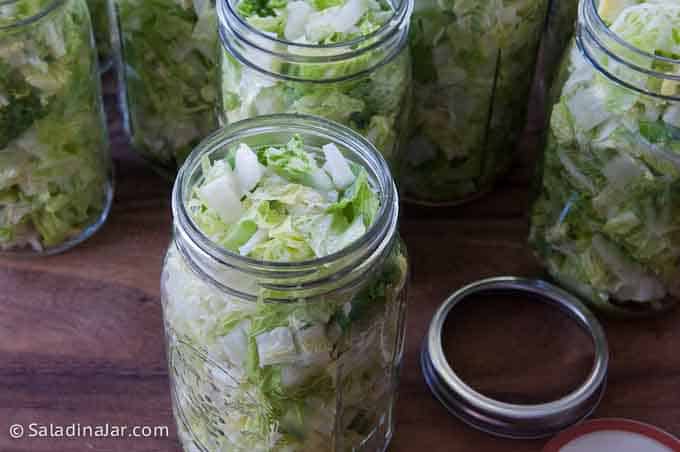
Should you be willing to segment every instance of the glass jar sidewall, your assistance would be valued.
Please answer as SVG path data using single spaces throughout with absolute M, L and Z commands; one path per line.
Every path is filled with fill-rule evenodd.
M 403 274 L 390 297 L 383 306 L 374 306 L 375 312 L 365 311 L 366 319 L 356 318 L 346 333 L 340 330 L 334 317 L 319 317 L 310 323 L 305 304 L 320 302 L 311 300 L 290 305 L 287 320 L 283 322 L 292 333 L 299 351 L 306 350 L 309 336 L 323 330 L 326 340 L 334 340 L 337 357 L 319 342 L 308 350 L 317 355 L 318 364 L 310 363 L 311 368 L 336 378 L 325 391 L 311 391 L 305 395 L 301 413 L 320 410 L 315 414 L 333 422 L 333 428 L 323 433 L 318 432 L 311 417 L 303 417 L 302 426 L 312 425 L 311 430 L 301 444 L 316 444 L 317 450 L 336 450 L 330 448 L 343 442 L 357 446 L 357 438 L 352 434 L 348 416 L 356 417 L 363 410 L 364 432 L 371 431 L 376 433 L 371 441 L 378 446 L 376 451 L 386 447 L 394 428 L 393 408 L 400 364 L 403 356 L 407 283 L 406 255 L 400 251 L 403 244 L 394 242 L 390 255 L 399 260 Z M 183 332 L 173 320 L 174 305 L 192 299 L 191 303 L 211 302 L 215 312 L 220 312 L 219 301 L 231 297 L 191 271 L 185 260 L 172 243 L 165 261 L 162 280 L 162 298 L 173 391 L 173 406 L 178 424 L 184 432 L 184 447 L 190 450 L 198 444 L 215 451 L 220 446 L 246 450 L 245 441 L 238 447 L 238 437 L 229 443 L 207 434 L 212 429 L 226 429 L 243 414 L 251 416 L 256 414 L 236 403 L 247 377 L 239 374 L 231 361 L 233 356 L 224 356 L 213 344 L 201 344 L 201 337 L 208 338 L 210 334 L 185 340 Z M 367 289 L 353 288 L 354 298 L 344 295 L 336 301 L 328 312 L 345 313 L 351 318 L 354 306 L 347 311 L 347 305 L 363 303 L 356 295 Z M 284 426 L 278 434 L 289 438 L 284 413 L 277 410 L 269 421 L 281 422 Z M 283 363 L 264 366 L 285 369 L 281 375 L 296 375 L 288 371 L 290 365 Z M 180 294 L 173 292 L 179 287 L 187 287 L 188 281 L 193 281 L 193 287 Z M 266 442 L 263 436 L 248 447 L 263 446 Z M 364 383 L 358 386 L 351 381 L 362 374 Z M 343 374 L 342 368 L 351 365 L 357 369 Z M 301 390 L 284 386 L 283 392 Z M 193 425 L 186 425 L 185 419 L 193 419 Z M 206 393 L 208 387 L 215 388 L 212 393 Z M 320 357 L 326 352 L 330 353 L 329 358 Z M 197 295 L 191 291 L 200 291 L 203 297 Z M 374 407 L 369 416 L 368 406 Z M 388 271 L 384 265 L 380 271 Z M 208 318 L 198 315 L 194 318 Z
M 412 99 L 412 81 L 410 67 L 410 51 L 408 46 L 402 46 L 399 52 L 383 64 L 374 67 L 371 71 L 339 81 L 297 80 L 286 80 L 245 64 L 226 49 L 221 52 L 221 68 L 219 120 L 222 125 L 230 124 L 241 120 L 264 115 L 285 113 L 306 114 L 322 117 L 352 128 L 374 144 L 389 164 L 396 180 L 399 169 L 398 161 L 406 133 Z M 297 92 L 292 98 L 289 92 Z M 329 100 L 332 104 L 324 105 Z
M 111 14 L 112 9 L 109 3 L 115 0 L 87 0 L 95 41 L 97 47 L 99 60 L 100 72 L 103 74 L 113 67 L 113 44 L 112 40 L 113 32 L 111 28 L 113 25 L 113 17 Z
M 218 126 L 217 104 L 218 68 L 217 54 L 218 38 L 216 30 L 209 43 L 215 47 L 208 52 L 207 36 L 193 34 L 198 22 L 214 16 L 205 11 L 201 17 L 190 7 L 192 14 L 183 11 L 182 6 L 169 0 L 166 8 L 160 9 L 157 4 L 147 6 L 157 9 L 154 23 L 144 30 L 136 28 L 138 15 L 149 11 L 139 11 L 137 2 L 130 0 L 109 0 L 113 24 L 111 28 L 115 71 L 118 81 L 118 101 L 123 121 L 123 126 L 133 148 L 149 165 L 158 174 L 169 182 L 173 182 L 179 168 L 194 147 Z M 172 24 L 172 20 L 185 20 L 188 26 L 182 28 L 184 36 L 170 35 L 159 31 Z M 168 52 L 177 45 L 176 40 L 191 40 L 194 45 L 187 54 Z M 192 70 L 178 70 L 183 66 L 192 65 Z M 167 45 L 159 47 L 158 41 L 162 41 Z M 214 7 L 215 0 L 209 0 Z
M 456 24 L 441 4 L 432 11 L 415 9 L 412 21 L 410 41 L 415 62 L 414 100 L 409 138 L 405 144 L 400 166 L 400 180 L 405 200 L 411 203 L 429 206 L 457 205 L 471 201 L 491 191 L 498 180 L 509 170 L 528 116 L 528 101 L 534 79 L 537 58 L 550 2 L 534 2 L 537 8 L 532 15 L 520 20 L 533 25 L 519 31 L 513 28 L 507 30 L 516 38 L 494 43 L 495 35 Z M 475 64 L 471 66 L 469 54 L 474 51 Z M 470 44 L 461 48 L 457 43 L 462 41 Z M 516 35 L 524 31 L 526 35 Z
M 680 109 L 680 102 L 670 102 L 618 84 L 600 73 L 573 40 L 565 56 L 553 88 L 550 104 L 549 126 L 539 169 L 531 216 L 530 243 L 551 277 L 563 286 L 578 294 L 596 310 L 612 317 L 635 318 L 661 314 L 676 305 L 680 299 L 680 286 L 672 281 L 680 281 L 680 271 L 677 266 L 675 272 L 662 264 L 669 259 L 668 247 L 678 246 L 677 239 L 667 233 L 661 233 L 654 241 L 666 244 L 649 257 L 644 252 L 645 235 L 642 231 L 650 227 L 647 222 L 656 220 L 660 231 L 671 227 L 663 213 L 680 210 L 680 198 L 674 194 L 680 186 L 680 170 L 673 171 L 662 163 L 667 156 L 672 156 L 673 140 L 653 144 L 641 129 L 632 130 L 633 125 L 645 123 L 663 125 L 668 108 Z M 635 103 L 620 112 L 612 110 L 605 122 L 595 123 L 590 130 L 584 131 L 585 124 L 580 124 L 574 119 L 579 113 L 570 106 L 580 91 L 598 88 L 603 96 L 588 97 L 595 110 L 615 91 L 622 99 L 628 97 Z M 620 197 L 609 195 L 626 175 L 602 177 L 613 162 L 630 162 L 651 184 L 646 192 L 636 192 L 641 180 L 631 177 Z M 584 258 L 593 259 L 596 265 L 578 276 L 567 270 L 567 266 L 578 267 L 577 263 L 564 250 L 570 249 Z M 625 234 L 614 229 L 612 221 L 624 211 L 640 221 Z M 616 274 L 615 258 L 628 269 L 627 279 L 645 288 L 645 292 L 636 292 Z M 589 171 L 593 176 L 578 182 L 585 160 L 595 162 Z M 644 112 L 645 108 L 659 108 L 656 117 L 648 122 Z M 618 294 L 631 294 L 644 299 L 621 301 Z M 570 130 L 564 127 L 566 117 L 573 121 Z M 592 191 L 587 187 L 588 181 L 605 180 L 605 184 L 593 181 Z M 584 67 L 593 72 L 592 79 L 585 76 Z M 572 218 L 582 218 L 578 229 Z M 585 79 L 581 82 L 576 81 L 579 73 Z M 629 237 L 639 237 L 632 242 Z

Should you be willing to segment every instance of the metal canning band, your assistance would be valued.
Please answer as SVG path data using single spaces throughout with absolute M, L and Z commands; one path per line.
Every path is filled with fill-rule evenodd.
M 520 439 L 548 437 L 570 426 L 589 416 L 600 402 L 605 389 L 608 371 L 609 355 L 607 342 L 603 328 L 595 317 L 582 302 L 569 293 L 544 281 L 513 277 L 497 277 L 476 282 L 462 288 L 450 296 L 435 313 L 422 347 L 421 364 L 426 382 L 437 399 L 453 414 L 475 428 L 497 436 Z M 557 400 L 546 403 L 530 405 L 511 404 L 492 399 L 474 390 L 459 377 L 446 359 L 442 345 L 442 330 L 447 319 L 456 305 L 472 295 L 495 294 L 500 293 L 529 295 L 535 300 L 547 303 L 561 310 L 589 334 L 593 341 L 595 360 L 589 375 L 583 384 L 569 394 Z

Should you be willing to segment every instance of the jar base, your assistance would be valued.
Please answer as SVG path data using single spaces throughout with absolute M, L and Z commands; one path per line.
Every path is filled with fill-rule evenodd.
M 41 257 L 57 255 L 65 252 L 87 240 L 95 234 L 104 224 L 108 217 L 112 207 L 114 191 L 114 185 L 111 181 L 106 189 L 104 205 L 102 211 L 96 219 L 88 226 L 83 229 L 80 234 L 56 246 L 47 248 L 41 251 L 37 251 L 33 249 L 23 248 L 12 250 L 0 251 L 0 257 L 23 258 Z
M 408 194 L 402 196 L 402 200 L 405 204 L 430 208 L 437 207 L 455 207 L 468 204 L 485 197 L 494 191 L 494 187 L 487 187 L 487 188 L 472 195 L 461 199 L 449 201 L 428 201 L 423 199 L 410 197 Z

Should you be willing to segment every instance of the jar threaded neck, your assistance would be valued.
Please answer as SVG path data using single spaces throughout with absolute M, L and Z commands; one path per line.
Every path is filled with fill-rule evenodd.
M 319 83 L 334 83 L 362 76 L 389 62 L 398 55 L 407 45 L 414 0 L 395 0 L 394 13 L 391 18 L 376 30 L 370 33 L 347 41 L 329 44 L 313 44 L 288 41 L 264 32 L 250 25 L 238 12 L 232 0 L 217 0 L 218 27 L 223 48 L 234 58 L 243 64 L 270 77 L 291 81 Z M 306 75 L 311 66 L 314 76 Z
M 612 81 L 616 84 L 643 94 L 671 101 L 680 101 L 680 94 L 670 94 L 664 89 L 670 83 L 680 84 L 680 59 L 674 59 L 646 51 L 637 47 L 624 39 L 609 27 L 599 13 L 600 0 L 582 0 L 579 7 L 579 15 L 576 33 L 576 45 L 579 50 L 598 72 Z
M 210 136 L 194 151 L 180 171 L 173 192 L 173 207 L 175 242 L 179 250 L 197 273 L 223 289 L 243 298 L 258 299 L 263 298 L 262 291 L 277 295 L 263 297 L 277 301 L 286 301 L 317 297 L 352 287 L 357 284 L 386 259 L 397 237 L 399 206 L 398 194 L 387 164 L 378 151 L 364 138 L 344 126 L 313 116 L 283 114 L 258 117 L 232 124 Z M 259 141 L 264 136 L 272 139 L 267 145 L 283 144 L 288 137 L 297 133 L 333 143 L 348 152 L 348 157 L 364 167 L 378 194 L 381 204 L 375 220 L 364 235 L 346 248 L 324 257 L 302 262 L 268 262 L 255 260 L 232 252 L 216 244 L 203 234 L 192 219 L 186 203 L 191 191 L 201 176 L 201 160 L 207 155 L 223 152 L 229 147 L 257 136 Z M 235 287 L 234 281 L 240 278 L 244 284 L 240 287 Z

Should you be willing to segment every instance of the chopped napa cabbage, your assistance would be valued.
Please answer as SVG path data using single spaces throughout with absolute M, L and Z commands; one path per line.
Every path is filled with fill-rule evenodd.
M 393 11 L 391 5 L 383 0 L 341 0 L 329 2 L 314 0 L 271 0 L 267 1 L 257 0 L 240 0 L 237 4 L 237 11 L 255 28 L 272 33 L 291 42 L 299 42 L 307 44 L 328 44 L 348 41 L 377 30 L 390 19 Z
M 376 261 L 380 264 L 365 275 L 363 283 L 319 298 L 276 302 L 261 295 L 256 301 L 240 299 L 236 292 L 224 291 L 195 272 L 175 245 L 169 248 L 163 272 L 163 300 L 174 401 L 180 435 L 185 449 L 238 452 L 312 451 L 357 450 L 369 441 L 380 450 L 386 444 L 394 399 L 403 330 L 403 292 L 407 271 L 406 258 L 398 241 Z M 280 262 L 305 261 L 338 252 L 360 239 L 375 220 L 381 200 L 369 180 L 367 171 L 335 150 L 311 149 L 296 135 L 286 145 L 251 148 L 241 143 L 228 151 L 225 158 L 202 162 L 203 175 L 186 203 L 194 220 L 206 237 L 233 252 L 256 259 Z M 221 195 L 211 187 L 217 183 L 232 194 L 241 193 L 235 170 L 243 159 L 249 167 L 254 162 L 238 157 L 239 152 L 246 156 L 253 152 L 264 171 L 257 183 L 240 198 L 242 214 L 225 222 Z M 226 268 L 220 279 L 231 287 L 248 287 L 248 293 L 263 294 L 253 274 L 232 275 Z M 335 168 L 348 166 L 353 179 L 344 190 L 335 186 L 325 168 L 330 154 Z M 325 174 L 333 194 L 317 186 L 314 174 Z
M 244 364 L 248 356 L 248 346 L 249 348 L 248 331 L 250 330 L 251 324 L 250 320 L 243 320 L 236 325 L 228 334 L 222 336 L 218 339 L 219 349 L 221 353 L 220 357 L 226 358 L 228 362 L 236 366 L 240 366 Z
M 216 213 L 226 223 L 236 223 L 241 217 L 244 209 L 241 204 L 241 190 L 237 187 L 235 179 L 232 172 L 225 172 L 225 174 L 211 181 L 200 188 L 200 198 L 210 210 Z
M 195 188 L 191 202 L 193 218 L 206 235 L 219 244 L 242 255 L 266 261 L 296 261 L 321 257 L 338 251 L 360 238 L 372 224 L 379 207 L 379 199 L 370 183 L 365 169 L 346 159 L 335 145 L 325 145 L 322 152 L 308 151 L 300 136 L 294 135 L 285 146 L 267 146 L 254 150 L 244 143 L 239 144 L 231 154 L 235 157 L 213 162 L 203 161 L 205 181 Z
M 533 206 L 531 242 L 553 277 L 605 309 L 636 311 L 662 308 L 680 296 L 680 148 L 677 103 L 641 94 L 616 85 L 587 64 L 575 46 L 566 58 L 561 95 L 553 107 L 548 141 L 543 162 L 541 193 Z M 635 1 L 601 2 L 600 13 L 618 35 L 646 52 L 680 58 L 680 23 L 680 5 L 671 0 Z M 612 71 L 624 70 L 611 62 Z M 649 84 L 657 83 L 650 77 Z
M 28 247 L 41 251 L 49 251 L 87 234 L 87 230 L 100 221 L 110 197 L 110 183 L 108 145 L 102 109 L 95 51 L 91 45 L 91 28 L 86 4 L 79 0 L 69 0 L 58 6 L 59 12 L 40 18 L 29 25 L 16 25 L 22 21 L 28 21 L 51 6 L 51 2 L 21 0 L 0 5 L 0 251 Z
M 235 156 L 234 171 L 242 194 L 249 192 L 255 188 L 263 176 L 265 171 L 264 167 L 259 162 L 256 154 L 246 145 L 242 143 L 237 150 Z
M 406 261 L 398 245 L 391 253 L 382 268 L 358 291 L 335 298 L 286 303 L 246 302 L 220 291 L 197 276 L 183 260 L 176 248 L 170 248 L 164 270 L 164 313 L 168 335 L 174 403 L 183 445 L 188 449 L 238 452 L 296 451 L 323 452 L 335 450 L 332 444 L 343 444 L 343 450 L 356 450 L 369 439 L 382 448 L 388 440 L 381 428 L 393 405 L 403 318 L 400 293 L 405 282 Z
M 507 169 L 525 123 L 529 97 L 541 37 L 550 3 L 565 3 L 569 0 L 553 2 L 543 0 L 455 0 L 449 1 L 417 0 L 411 25 L 410 46 L 413 57 L 414 95 L 410 132 L 399 177 L 406 196 L 417 201 L 440 203 L 460 202 L 490 189 L 497 176 Z
M 172 174 L 197 144 L 217 127 L 216 107 L 218 103 L 217 63 L 218 53 L 217 20 L 214 0 L 193 1 L 179 0 L 114 0 L 117 9 L 121 40 L 122 63 L 119 68 L 125 88 L 122 101 L 126 108 L 133 147 L 158 168 Z
M 384 428 L 393 405 L 403 329 L 403 291 L 407 270 L 401 243 L 397 242 L 375 261 L 380 264 L 365 276 L 365 281 L 339 293 L 310 299 L 276 302 L 261 295 L 256 301 L 240 299 L 237 293 L 222 290 L 197 274 L 174 245 L 168 250 L 163 273 L 163 300 L 174 401 L 180 435 L 186 449 L 239 452 L 296 451 L 330 452 L 337 445 L 344 450 L 358 449 L 369 440 L 377 445 L 386 445 L 389 429 Z M 217 244 L 252 258 L 285 262 L 314 259 L 344 249 L 364 235 L 375 219 L 380 200 L 364 168 L 346 159 L 337 147 L 308 148 L 299 136 L 294 136 L 283 146 L 262 146 L 253 150 L 242 142 L 227 151 L 225 157 L 212 161 L 206 157 L 202 162 L 203 174 L 186 203 L 194 220 L 203 233 Z M 221 193 L 211 188 L 216 184 L 233 194 L 241 193 L 242 216 L 223 221 Z M 253 275 L 231 275 L 227 269 L 220 278 L 231 287 L 249 287 L 249 293 L 262 293 Z M 325 168 L 329 165 L 335 168 L 349 168 L 352 179 L 344 190 L 335 186 Z M 237 177 L 239 164 L 252 168 L 261 165 L 262 173 L 253 187 L 243 191 L 242 180 L 248 188 L 254 179 Z M 318 187 L 316 174 L 324 174 L 334 195 Z M 237 249 L 230 238 L 240 234 L 246 241 Z
M 244 65 L 228 50 L 224 50 L 222 57 L 221 106 L 221 122 L 230 123 L 256 116 L 279 113 L 295 113 L 319 116 L 347 125 L 371 140 L 385 156 L 390 163 L 394 163 L 400 131 L 405 125 L 410 97 L 411 72 L 408 52 L 405 48 L 384 64 L 388 52 L 378 49 L 326 63 L 281 63 L 280 59 L 252 58 L 253 65 Z M 237 11 L 254 27 L 288 41 L 307 45 L 340 43 L 365 36 L 383 26 L 395 14 L 390 4 L 382 0 L 339 0 L 335 1 L 303 0 L 290 1 L 282 0 L 240 0 Z M 318 50 L 310 48 L 310 54 L 319 54 Z M 356 44 L 357 50 L 365 44 Z
M 258 362 L 260 367 L 269 366 L 275 364 L 293 363 L 298 361 L 298 353 L 294 342 L 292 333 L 290 329 L 286 327 L 280 327 L 267 332 L 257 335 L 255 339 L 258 353 Z
M 345 189 L 354 182 L 355 177 L 351 170 L 350 166 L 335 144 L 330 143 L 322 147 L 326 160 L 324 168 L 330 175 L 334 183 L 338 189 Z

